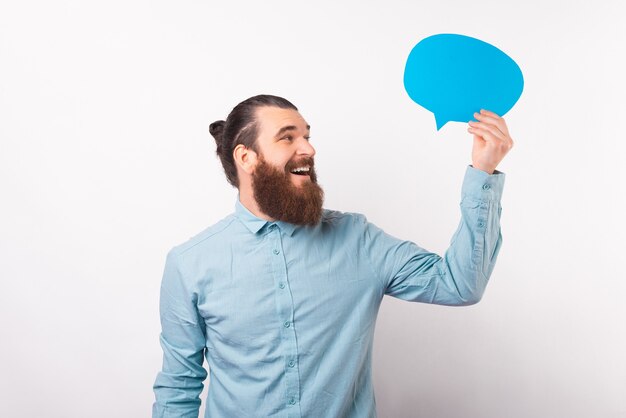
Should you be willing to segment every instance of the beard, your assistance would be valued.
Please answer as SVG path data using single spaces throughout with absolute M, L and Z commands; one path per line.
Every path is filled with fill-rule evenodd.
M 263 213 L 276 220 L 298 225 L 316 225 L 321 219 L 324 196 L 323 190 L 317 183 L 317 177 L 315 171 L 313 158 L 307 158 L 296 161 L 290 161 L 283 170 L 265 161 L 261 154 L 252 177 L 252 183 L 253 195 L 260 209 Z M 294 185 L 291 179 L 291 170 L 302 165 L 310 165 L 309 175 L 310 179 L 299 186 Z

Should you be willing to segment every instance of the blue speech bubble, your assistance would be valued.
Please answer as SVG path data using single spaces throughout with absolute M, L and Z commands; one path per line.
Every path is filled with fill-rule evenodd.
M 473 113 L 485 109 L 492 111 L 501 116 L 507 113 L 518 100 L 523 90 L 524 80 L 519 66 L 507 55 L 497 48 L 483 41 L 468 36 L 453 34 L 439 34 L 425 38 L 413 48 L 407 60 L 404 76 L 404 86 L 411 99 L 434 114 L 438 130 L 450 121 L 467 122 L 474 120 Z

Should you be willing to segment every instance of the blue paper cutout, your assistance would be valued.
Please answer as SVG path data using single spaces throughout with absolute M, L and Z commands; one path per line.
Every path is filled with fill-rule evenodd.
M 492 111 L 501 116 L 507 113 L 518 100 L 523 90 L 524 80 L 519 66 L 507 55 L 496 47 L 478 39 L 462 35 L 452 34 L 439 34 L 425 38 L 413 48 L 407 60 L 404 76 L 404 86 L 411 99 L 434 114 L 438 130 L 450 121 L 467 122 L 474 120 L 473 113 L 484 109 Z

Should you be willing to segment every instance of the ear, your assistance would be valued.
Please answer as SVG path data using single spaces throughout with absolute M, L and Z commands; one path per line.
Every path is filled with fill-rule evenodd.
M 238 144 L 233 151 L 233 157 L 236 165 L 241 169 L 248 174 L 252 174 L 256 165 L 257 161 L 257 153 L 241 144 Z

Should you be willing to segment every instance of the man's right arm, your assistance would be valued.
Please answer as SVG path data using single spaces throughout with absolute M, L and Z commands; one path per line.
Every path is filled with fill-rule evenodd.
M 155 393 L 156 401 L 153 405 L 152 418 L 178 417 L 183 418 L 197 418 L 201 401 L 199 396 L 202 391 L 207 372 L 203 367 L 205 340 L 205 332 L 204 323 L 196 308 L 197 295 L 190 291 L 184 276 L 181 272 L 177 257 L 174 251 L 170 251 L 167 258 L 161 286 L 160 299 L 160 315 L 162 330 L 160 337 L 160 341 L 163 351 L 163 366 L 157 377 L 153 387 Z

